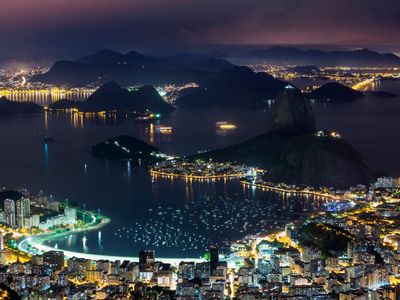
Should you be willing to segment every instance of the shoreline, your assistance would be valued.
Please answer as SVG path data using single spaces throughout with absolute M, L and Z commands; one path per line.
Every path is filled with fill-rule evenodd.
M 94 212 L 89 211 L 79 210 L 79 213 L 91 218 L 90 222 L 86 224 L 84 228 L 78 228 L 67 231 L 59 232 L 47 232 L 36 235 L 27 236 L 17 240 L 17 249 L 29 255 L 39 254 L 48 251 L 63 251 L 66 259 L 73 257 L 97 260 L 127 260 L 137 262 L 139 258 L 136 256 L 129 256 L 91 253 L 72 251 L 45 245 L 45 242 L 60 238 L 85 232 L 94 231 L 99 229 L 107 225 L 111 222 L 111 218 L 102 215 L 100 222 Z M 347 197 L 335 195 L 328 193 L 306 190 L 295 190 L 273 185 L 258 183 L 254 183 L 244 180 L 238 180 L 242 185 L 259 189 L 262 191 L 271 191 L 275 193 L 289 193 L 326 198 L 335 201 L 353 201 Z M 202 258 L 186 257 L 181 258 L 173 257 L 158 257 L 157 260 L 177 265 L 181 262 L 187 262 L 191 261 L 195 262 L 202 261 Z M 168 176 L 183 179 L 198 179 L 193 176 L 190 177 L 178 175 L 172 176 Z M 236 175 L 235 176 L 218 177 L 221 179 L 237 179 Z M 161 175 L 149 170 L 150 175 Z M 219 179 L 217 178 L 207 178 L 210 179 Z M 203 177 L 200 179 L 208 179 Z M 266 232 L 260 234 L 267 234 Z M 167 174 L 161 174 L 164 176 Z
M 267 190 L 275 192 L 288 193 L 290 193 L 302 195 L 313 196 L 325 198 L 333 200 L 339 200 L 352 201 L 352 199 L 348 199 L 348 198 L 330 194 L 328 193 L 322 193 L 314 191 L 302 190 L 295 190 L 285 189 L 285 188 L 267 184 L 255 183 L 251 183 L 247 181 L 243 180 L 239 181 L 245 186 L 254 187 L 258 188 L 262 190 Z
M 184 175 L 172 173 L 156 171 L 149 169 L 150 175 L 155 176 L 169 177 L 185 179 L 207 180 L 222 179 L 229 179 L 240 178 L 244 176 L 246 174 L 242 173 L 235 174 L 217 175 L 204 176 L 198 175 Z
M 111 222 L 111 218 L 102 216 L 102 220 L 98 223 L 83 228 L 57 233 L 48 232 L 24 237 L 17 241 L 17 250 L 21 251 L 28 255 L 38 254 L 49 251 L 62 251 L 66 259 L 73 257 L 96 260 L 108 260 L 113 261 L 118 260 L 122 261 L 127 260 L 135 262 L 139 262 L 139 257 L 133 256 L 125 256 L 101 254 L 86 253 L 67 250 L 44 245 L 45 242 L 56 238 L 60 238 L 85 232 L 93 231 L 101 228 L 107 225 Z M 157 260 L 176 265 L 183 261 L 188 262 L 195 262 L 204 261 L 200 258 L 167 258 L 159 257 Z M 80 213 L 90 215 L 95 222 L 96 218 L 92 212 L 81 210 Z M 32 247 L 34 251 L 27 249 L 28 247 Z

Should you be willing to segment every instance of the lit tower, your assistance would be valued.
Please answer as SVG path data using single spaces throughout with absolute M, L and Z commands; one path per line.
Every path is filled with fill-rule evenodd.
M 155 251 L 153 250 L 141 250 L 139 253 L 139 272 L 154 272 L 155 270 Z
M 30 199 L 28 198 L 22 198 L 16 201 L 16 222 L 19 227 L 25 227 L 26 224 L 25 219 L 30 217 Z
M 15 201 L 11 199 L 5 199 L 4 202 L 4 210 L 6 219 L 6 223 L 12 226 L 16 226 L 16 216 Z

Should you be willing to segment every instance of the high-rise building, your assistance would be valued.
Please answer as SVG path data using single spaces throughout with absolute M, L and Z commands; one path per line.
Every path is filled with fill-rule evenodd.
M 58 201 L 50 201 L 49 203 L 48 201 L 48 205 L 47 208 L 54 211 L 58 213 L 59 212 L 60 204 Z
M 64 287 L 68 285 L 68 281 L 66 272 L 60 272 L 58 273 L 58 277 L 57 281 L 58 285 Z
M 120 269 L 120 263 L 122 263 L 118 260 L 115 260 L 117 261 L 111 262 L 110 267 L 110 274 L 114 274 L 119 275 Z
M 0 210 L 0 223 L 6 223 L 6 217 L 5 213 L 1 208 Z
M 0 232 L 0 251 L 3 251 L 4 249 L 4 237 L 3 232 Z
M 94 283 L 100 283 L 102 278 L 102 271 L 98 270 L 87 270 L 85 273 L 85 275 L 86 281 Z
M 213 245 L 211 245 L 210 248 L 210 268 L 211 274 L 217 269 L 219 261 L 219 251 L 217 247 Z
M 398 179 L 396 179 L 392 177 L 379 177 L 374 185 L 376 189 L 377 188 L 396 188 L 398 185 Z
M 66 218 L 68 224 L 71 225 L 75 224 L 76 222 L 77 216 L 77 212 L 76 208 L 68 207 L 67 206 L 64 210 L 64 214 Z
M 40 216 L 36 214 L 34 214 L 29 217 L 25 218 L 25 220 L 24 227 L 28 228 L 35 227 L 39 227 L 40 221 Z
M 28 198 L 22 198 L 16 201 L 16 220 L 17 226 L 21 227 L 25 227 L 25 219 L 30 217 L 30 199 Z
M 153 250 L 151 251 L 147 250 L 143 250 L 139 252 L 139 272 L 154 272 L 155 270 L 155 251 Z
M 194 277 L 195 263 L 193 262 L 181 262 L 179 265 L 179 278 L 190 280 L 192 280 Z
M 11 199 L 5 199 L 4 204 L 4 208 L 6 223 L 7 223 L 12 226 L 16 226 L 16 214 L 15 205 L 15 201 Z
M 194 274 L 194 276 L 203 280 L 204 279 L 209 279 L 210 277 L 210 266 L 209 262 L 203 262 L 199 263 L 196 263 Z
M 43 254 L 43 264 L 54 268 L 59 269 L 63 268 L 64 264 L 64 253 L 61 251 L 49 251 L 44 253 Z

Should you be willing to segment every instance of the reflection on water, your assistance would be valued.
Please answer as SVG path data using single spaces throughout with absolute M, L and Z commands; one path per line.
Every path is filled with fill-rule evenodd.
M 28 101 L 33 102 L 40 105 L 45 106 L 62 99 L 66 99 L 74 101 L 81 101 L 86 99 L 92 94 L 94 90 L 88 89 L 71 90 L 57 89 L 50 89 L 46 90 L 0 90 L 0 97 L 3 96 L 7 97 L 9 100 L 21 102 L 24 101 Z
M 86 114 L 79 112 L 69 111 L 54 111 L 46 110 L 44 113 L 45 128 L 48 129 L 49 118 L 56 119 L 64 119 L 69 120 L 69 127 L 76 129 L 82 129 L 88 125 L 94 125 L 98 124 L 109 125 L 122 124 L 128 120 L 134 120 L 134 118 L 124 114 L 108 113 L 107 114 L 101 113 L 94 113 Z M 149 126 L 153 126 L 153 123 L 142 123 Z M 153 135 L 155 130 L 151 129 L 153 133 Z
M 375 80 L 373 81 L 369 84 L 367 85 L 363 91 L 371 92 L 374 91 L 379 91 L 382 87 L 382 81 L 380 80 Z
M 155 202 L 151 201 L 135 202 L 134 209 L 127 214 L 122 213 L 122 208 L 114 208 L 121 212 L 117 221 L 113 219 L 110 225 L 97 232 L 90 232 L 78 235 L 78 241 L 85 241 L 80 243 L 68 244 L 66 238 L 60 238 L 46 243 L 53 246 L 57 243 L 62 250 L 64 246 L 75 251 L 82 251 L 92 253 L 105 253 L 133 255 L 143 248 L 155 249 L 164 255 L 187 256 L 193 256 L 202 255 L 208 248 L 211 243 L 219 245 L 223 245 L 225 241 L 231 241 L 262 232 L 269 232 L 283 229 L 285 223 L 304 217 L 307 213 L 325 210 L 328 204 L 333 208 L 342 204 L 319 196 L 298 195 L 291 193 L 278 193 L 245 187 L 237 180 L 188 180 L 176 178 L 152 177 L 145 171 L 134 170 L 132 176 L 134 181 L 138 182 L 136 188 L 146 182 L 152 185 L 152 196 L 162 200 Z M 115 245 L 119 245 L 118 250 Z
M 44 166 L 46 170 L 48 167 L 48 160 L 49 156 L 48 145 L 46 142 L 44 145 Z
M 114 113 L 100 114 L 87 114 L 71 111 L 62 112 L 44 111 L 44 121 L 45 129 L 48 130 L 49 124 L 49 117 L 53 123 L 54 119 L 63 120 L 69 120 L 67 126 L 74 129 L 83 129 L 88 126 L 90 127 L 100 125 L 126 125 L 126 123 L 130 123 L 140 128 L 141 134 L 144 134 L 150 144 L 154 144 L 156 137 L 160 137 L 163 136 L 164 141 L 169 141 L 172 134 L 172 127 L 167 125 L 160 125 L 161 120 L 157 120 L 146 122 L 136 123 L 135 118 L 128 115 Z

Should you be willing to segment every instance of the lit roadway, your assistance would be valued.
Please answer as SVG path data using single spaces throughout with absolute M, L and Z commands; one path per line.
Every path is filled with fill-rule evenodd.
M 371 83 L 375 81 L 375 78 L 370 78 L 368 79 L 367 79 L 352 86 L 352 89 L 360 91 L 364 91 Z
M 274 191 L 291 194 L 291 193 L 297 195 L 303 195 L 316 196 L 333 200 L 344 200 L 353 201 L 350 199 L 348 199 L 341 196 L 335 195 L 329 193 L 318 191 L 313 191 L 302 189 L 304 190 L 295 190 L 283 187 L 271 185 L 272 184 L 262 183 L 252 183 L 242 180 L 242 184 L 262 189 L 263 190 L 269 190 Z
M 30 237 L 28 237 L 20 242 L 18 246 L 20 250 L 25 251 L 28 244 L 35 248 L 40 252 L 44 252 L 53 250 L 58 251 L 63 251 L 66 258 L 70 258 L 74 257 L 95 260 L 95 261 L 100 260 L 105 260 L 114 261 L 118 260 L 122 261 L 126 260 L 134 262 L 139 262 L 139 257 L 105 255 L 85 253 L 70 251 L 52 247 L 41 244 Z M 165 263 L 169 263 L 175 266 L 179 265 L 179 263 L 183 261 L 190 262 L 200 262 L 205 260 L 198 258 L 165 258 L 157 257 L 157 261 L 161 261 Z

